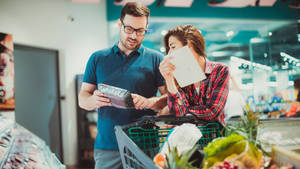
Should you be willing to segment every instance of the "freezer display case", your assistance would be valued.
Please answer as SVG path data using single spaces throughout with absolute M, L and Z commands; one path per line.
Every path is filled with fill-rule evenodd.
M 57 158 L 50 150 L 43 140 L 38 137 L 20 125 L 16 124 L 11 120 L 0 116 L 0 168 L 7 169 L 16 169 L 14 168 L 23 169 L 64 169 L 66 168 Z

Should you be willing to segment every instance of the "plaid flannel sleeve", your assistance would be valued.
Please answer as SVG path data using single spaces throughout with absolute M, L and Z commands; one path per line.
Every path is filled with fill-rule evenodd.
M 206 105 L 201 105 L 193 106 L 189 105 L 189 103 L 185 94 L 182 90 L 179 90 L 179 92 L 175 94 L 168 93 L 168 105 L 170 112 L 175 114 L 177 116 L 181 116 L 185 114 L 190 112 L 195 114 L 197 115 L 199 119 L 210 120 L 216 119 L 216 118 L 224 109 L 229 89 L 228 84 L 229 76 L 229 72 L 228 67 L 219 67 L 220 69 L 214 79 L 211 80 L 215 81 L 212 86 L 211 95 L 210 93 L 211 96 L 207 101 Z

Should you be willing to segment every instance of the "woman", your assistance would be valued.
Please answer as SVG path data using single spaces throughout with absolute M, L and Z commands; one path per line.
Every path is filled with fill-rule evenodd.
M 172 58 L 172 57 L 165 58 L 161 63 L 159 68 L 161 73 L 165 80 L 168 92 L 168 107 L 171 114 L 175 114 L 177 116 L 182 116 L 188 113 L 195 114 L 200 119 L 211 121 L 217 121 L 224 125 L 224 108 L 228 93 L 228 86 L 229 72 L 228 67 L 218 63 L 211 62 L 206 58 L 205 49 L 205 42 L 203 37 L 196 27 L 189 25 L 182 25 L 169 30 L 163 39 L 167 54 L 187 45 L 191 50 L 200 67 L 203 71 L 207 78 L 184 88 L 179 88 L 175 79 L 174 80 L 173 72 L 176 68 L 173 64 L 169 62 Z

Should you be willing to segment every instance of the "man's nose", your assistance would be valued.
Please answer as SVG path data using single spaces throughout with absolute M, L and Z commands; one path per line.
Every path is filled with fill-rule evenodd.
M 136 39 L 137 35 L 136 36 L 136 31 L 134 31 L 131 35 L 132 40 L 133 39 Z

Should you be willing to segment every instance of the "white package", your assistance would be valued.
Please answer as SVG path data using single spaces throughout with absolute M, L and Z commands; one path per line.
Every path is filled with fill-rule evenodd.
M 202 134 L 200 130 L 196 125 L 189 123 L 185 123 L 181 125 L 174 128 L 172 132 L 167 138 L 161 149 L 160 153 L 167 155 L 169 154 L 169 145 L 171 150 L 177 147 L 178 153 L 178 154 L 182 154 L 181 153 L 192 149 L 193 147 L 198 141 L 202 136 Z
M 169 54 L 165 57 L 171 57 L 169 56 L 175 57 L 169 61 L 177 67 L 173 73 L 173 74 L 177 81 L 180 87 L 182 88 L 197 82 L 201 81 L 206 78 L 205 74 L 204 73 L 200 67 L 197 61 L 188 46 L 183 46 L 185 47 L 180 48 Z

